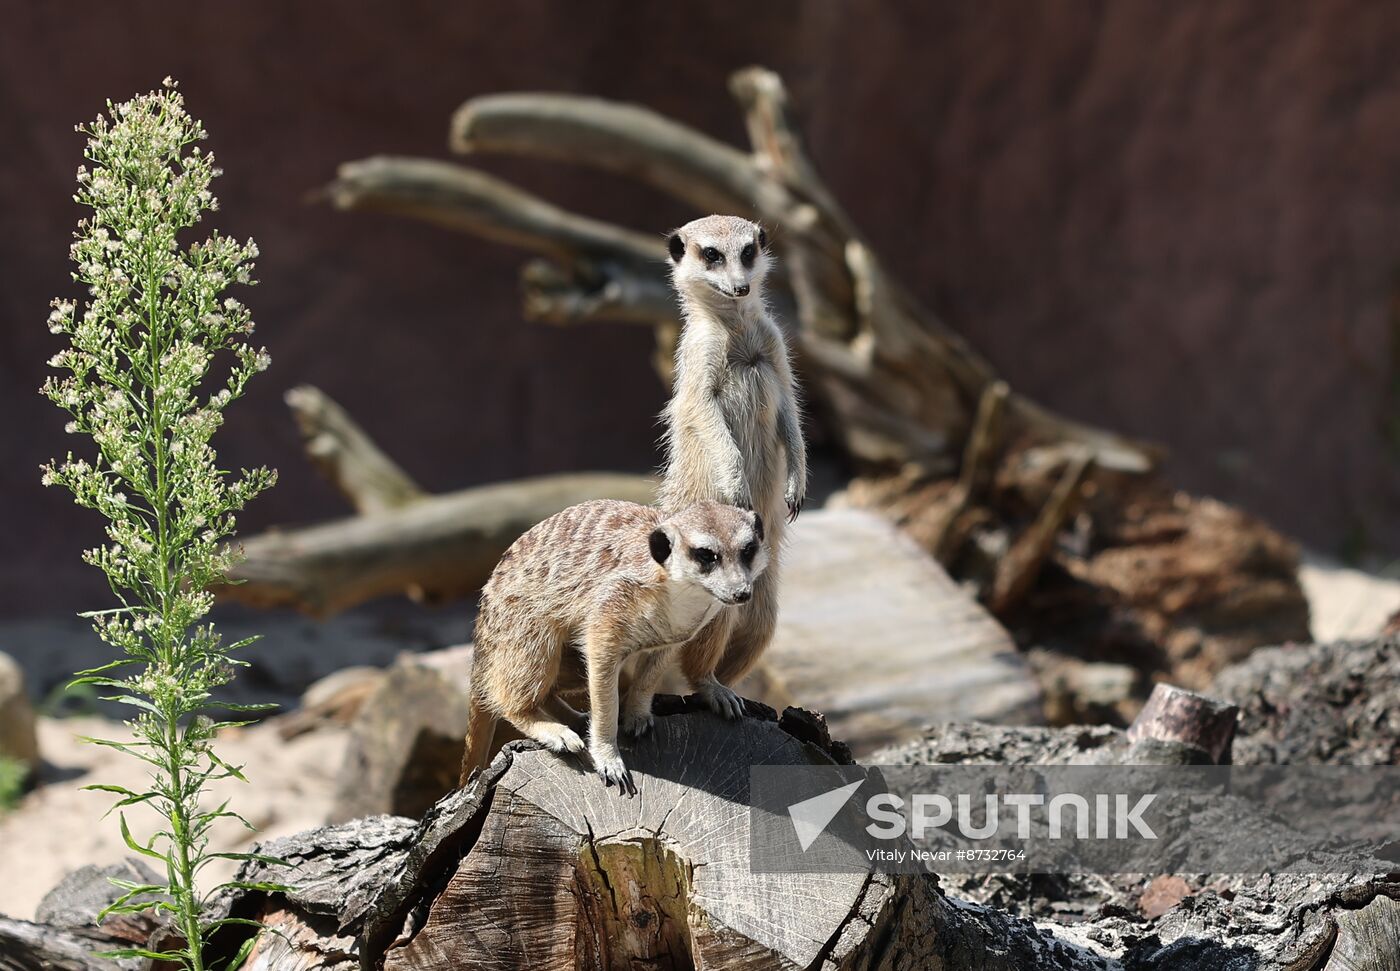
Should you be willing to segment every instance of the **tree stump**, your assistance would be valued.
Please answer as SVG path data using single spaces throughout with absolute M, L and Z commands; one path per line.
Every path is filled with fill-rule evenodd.
M 632 799 L 603 786 L 585 766 L 524 743 L 512 743 L 469 788 L 446 798 L 423 819 L 404 862 L 367 915 L 359 947 L 364 966 L 392 971 L 439 969 L 691 969 L 884 968 L 929 971 L 960 968 L 975 953 L 987 970 L 1025 968 L 1083 971 L 1101 966 L 1087 951 L 1001 913 L 951 905 L 930 876 L 753 873 L 750 867 L 748 789 L 750 765 L 831 764 L 849 759 L 843 745 L 831 742 L 820 717 L 790 708 L 781 718 L 754 705 L 739 723 L 727 723 L 683 699 L 664 698 L 654 732 L 624 751 L 639 791 Z

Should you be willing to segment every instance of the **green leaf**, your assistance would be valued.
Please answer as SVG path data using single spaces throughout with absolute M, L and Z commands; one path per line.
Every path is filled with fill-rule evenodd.
M 127 695 L 118 695 L 116 696 L 104 696 L 99 700 L 111 702 L 119 703 L 139 708 L 159 716 L 163 713 L 154 705 L 142 699 Z M 117 681 L 113 686 L 123 684 Z
M 128 744 L 86 736 L 75 736 L 81 741 L 117 750 L 134 757 L 161 770 L 164 768 L 164 763 L 157 757 L 138 751 L 138 747 L 149 747 L 150 743 L 146 742 L 136 742 Z
M 258 935 L 255 934 L 245 939 L 226 966 L 226 971 L 237 971 L 245 962 L 258 939 Z
M 109 915 L 115 913 L 138 913 L 151 909 L 156 902 L 148 900 L 133 903 L 133 898 L 155 893 L 164 893 L 166 888 L 153 885 L 137 886 L 130 889 L 100 911 L 96 920 L 99 924 Z
M 127 797 L 132 797 L 136 795 L 133 791 L 122 786 L 113 784 L 107 784 L 95 783 L 82 786 L 80 791 L 99 791 L 106 792 Z
M 223 769 L 231 776 L 245 783 L 248 781 L 241 771 L 242 766 L 234 766 L 224 760 L 211 750 L 207 754 L 212 761 Z
M 207 820 L 211 822 L 220 818 L 232 818 L 238 820 L 247 829 L 253 832 L 257 832 L 257 828 L 237 812 L 226 810 L 220 810 L 209 812 L 201 813 L 196 817 L 202 821 Z
M 124 814 L 119 814 L 121 836 L 127 846 L 134 851 L 145 856 L 163 861 L 168 862 L 167 856 L 153 849 L 149 846 L 144 846 L 136 842 L 129 830 Z
M 98 952 L 97 956 L 108 959 L 117 960 L 139 958 L 160 962 L 170 962 L 186 960 L 191 956 L 189 950 L 183 949 L 160 952 L 142 948 L 123 948 Z

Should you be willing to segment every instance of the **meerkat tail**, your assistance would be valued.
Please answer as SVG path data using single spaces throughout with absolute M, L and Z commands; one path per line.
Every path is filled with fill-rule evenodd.
M 472 697 L 470 706 L 464 753 L 459 781 L 459 787 L 466 785 L 474 772 L 485 767 L 494 738 L 498 719 L 478 697 Z

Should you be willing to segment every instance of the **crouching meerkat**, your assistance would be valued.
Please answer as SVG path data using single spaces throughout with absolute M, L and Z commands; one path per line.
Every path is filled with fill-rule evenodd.
M 673 285 L 679 297 L 685 325 L 677 349 L 673 395 L 663 414 L 666 460 L 660 496 L 661 508 L 672 510 L 706 499 L 755 510 L 767 524 L 768 567 L 756 583 L 752 602 L 741 608 L 726 608 L 680 651 L 681 671 L 712 709 L 730 719 L 742 715 L 742 703 L 729 687 L 747 674 L 771 639 L 777 620 L 778 563 L 785 523 L 794 521 L 805 499 L 807 470 L 798 394 L 783 333 L 765 306 L 763 284 L 770 265 L 767 236 L 760 226 L 740 217 L 712 215 L 681 226 L 668 240 Z
M 470 711 L 461 784 L 486 763 L 498 719 L 505 718 L 523 734 L 559 754 L 583 751 L 584 717 L 564 700 L 563 694 L 586 686 L 589 708 L 587 749 L 603 782 L 630 794 L 636 791 L 617 745 L 619 727 L 636 736 L 652 727 L 651 699 L 677 648 L 701 630 L 723 606 L 747 603 L 767 563 L 761 515 L 708 500 L 670 512 L 623 501 L 599 500 L 573 506 L 535 526 L 516 541 L 502 557 L 483 590 L 476 626 L 470 690 Z M 619 681 L 623 664 L 635 658 L 635 669 L 619 714 Z

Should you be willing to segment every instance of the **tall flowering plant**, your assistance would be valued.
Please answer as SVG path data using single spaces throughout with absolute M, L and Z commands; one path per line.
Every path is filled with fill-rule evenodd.
M 210 807 L 201 798 L 210 782 L 243 774 L 217 754 L 214 745 L 219 729 L 239 722 L 220 721 L 218 712 L 255 710 L 263 706 L 213 705 L 212 691 L 229 683 L 239 662 L 233 652 L 250 642 L 226 643 L 204 618 L 213 604 L 207 587 L 226 572 L 237 554 L 224 541 L 235 532 L 235 514 L 276 480 L 266 467 L 233 474 L 220 468 L 211 441 L 226 408 L 269 363 L 267 352 L 247 342 L 254 326 L 246 306 L 223 292 L 232 284 L 250 285 L 256 246 L 217 234 L 182 247 L 178 235 L 218 207 L 209 185 L 220 172 L 200 144 L 207 132 L 186 113 L 183 97 L 168 78 L 162 89 L 107 108 L 107 114 L 76 130 L 87 134 L 86 165 L 78 169 L 76 201 L 92 212 L 79 222 L 71 250 L 75 280 L 88 289 L 86 301 L 54 300 L 48 327 L 70 343 L 49 362 L 65 374 L 48 379 L 41 392 L 70 414 L 67 432 L 91 437 L 95 451 L 44 466 L 43 482 L 69 489 L 78 503 L 106 517 L 106 542 L 86 552 L 83 559 L 105 573 L 118 606 L 87 614 L 98 636 L 121 655 L 104 666 L 80 673 L 78 683 L 96 684 L 132 710 L 129 741 L 90 739 L 148 764 L 151 787 L 141 791 L 104 783 L 89 787 L 113 794 L 121 833 L 129 849 L 155 862 L 164 879 L 157 884 L 121 883 L 122 895 L 104 914 L 157 907 L 173 921 L 185 942 L 167 953 L 135 948 L 112 953 L 161 959 L 202 971 L 209 935 L 229 921 L 205 922 L 201 916 L 208 897 L 231 884 L 199 892 L 199 872 L 214 859 L 247 859 L 250 855 L 210 851 L 210 827 L 235 814 L 226 804 Z M 147 804 L 164 819 L 163 829 L 139 837 L 131 833 L 123 808 Z

